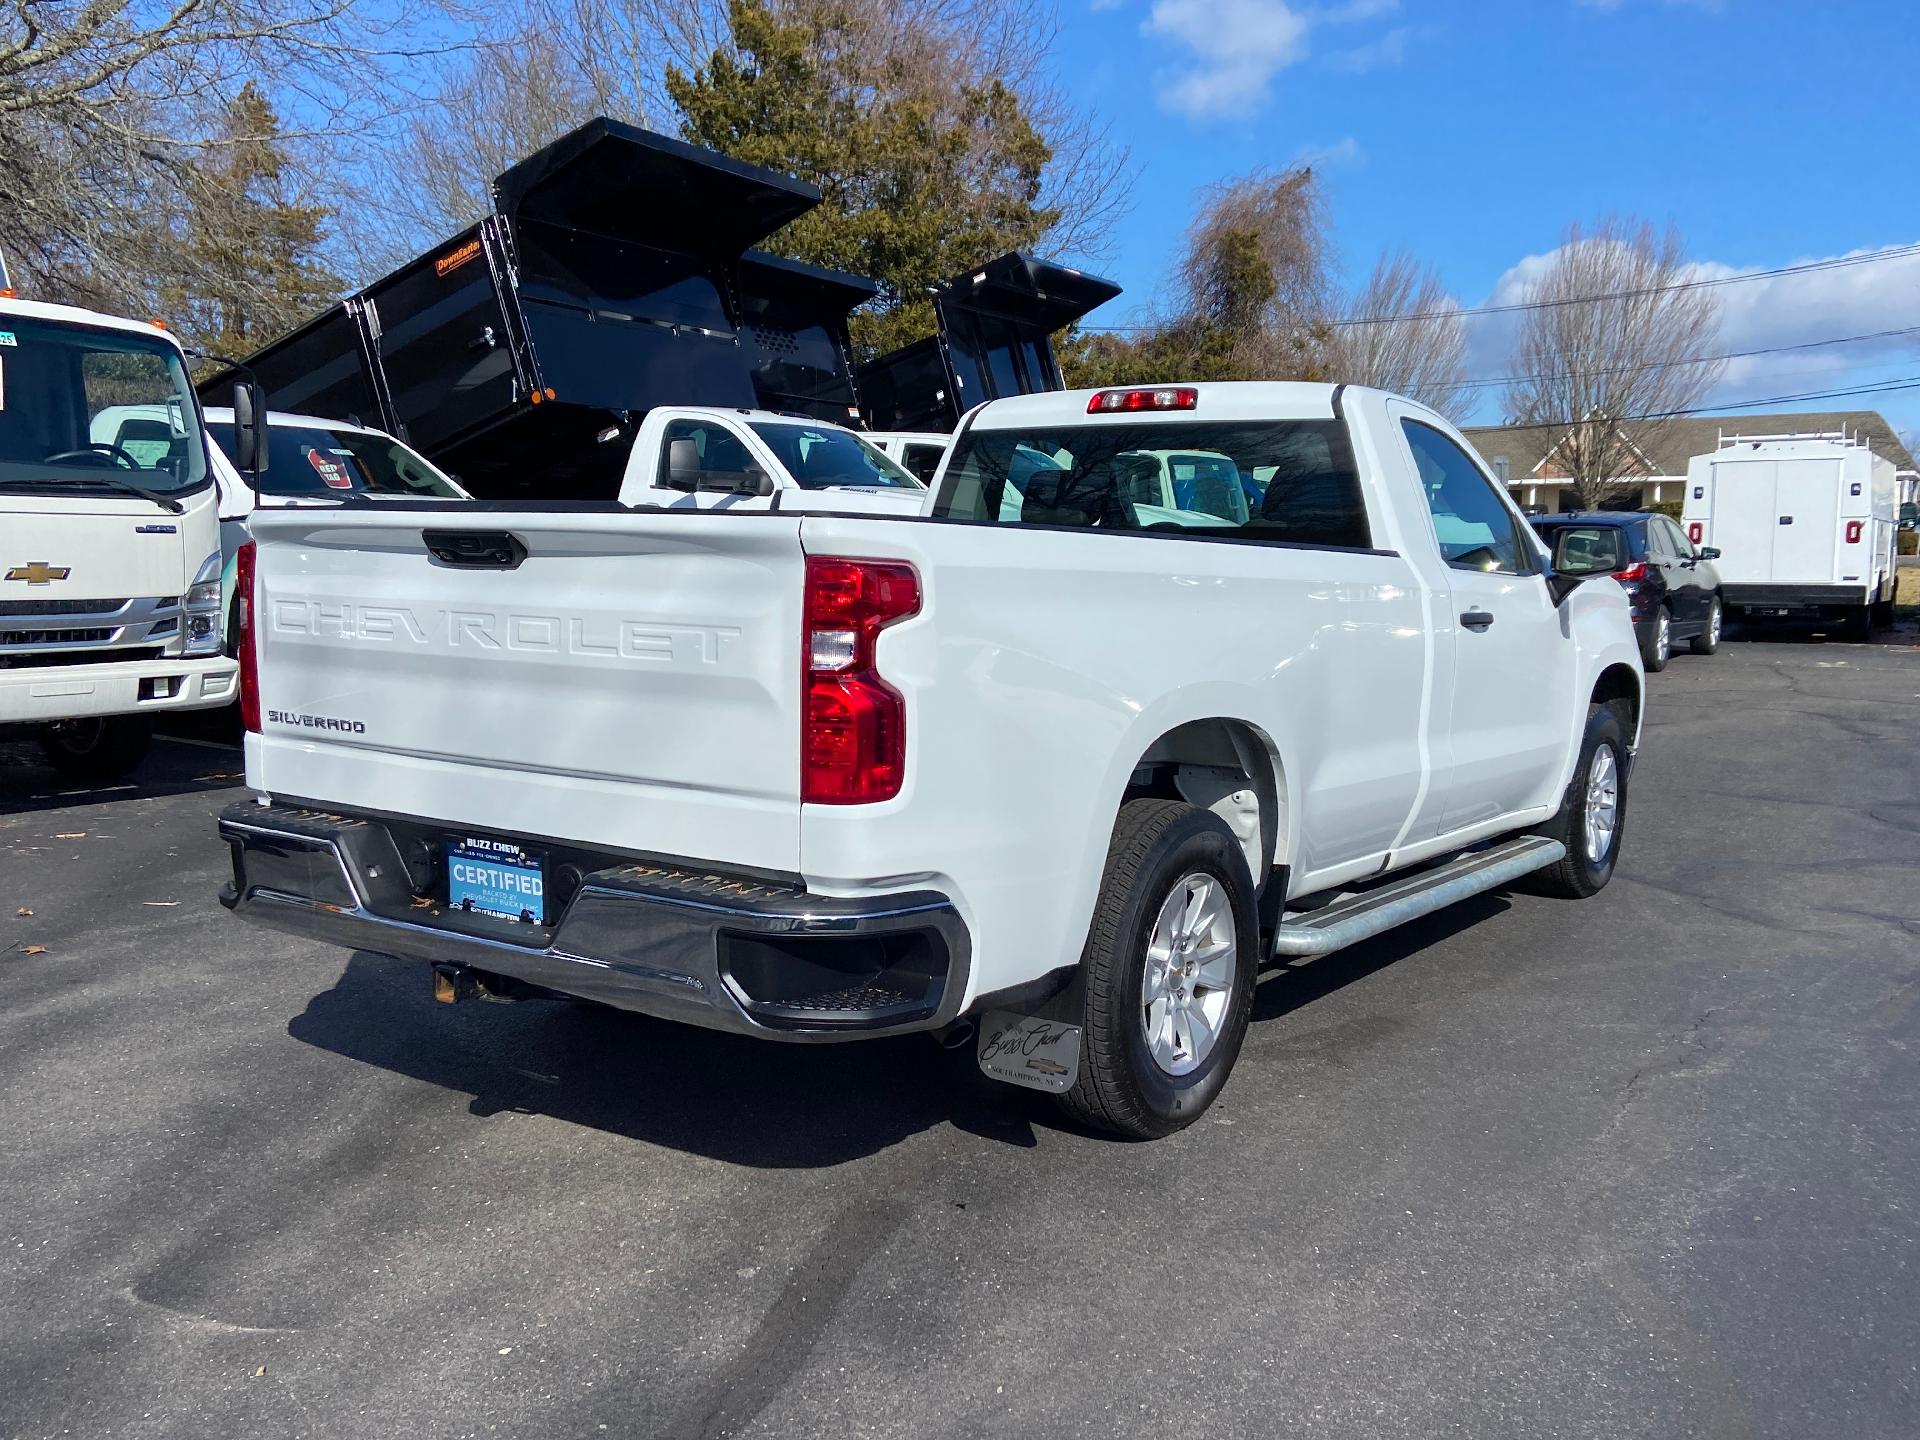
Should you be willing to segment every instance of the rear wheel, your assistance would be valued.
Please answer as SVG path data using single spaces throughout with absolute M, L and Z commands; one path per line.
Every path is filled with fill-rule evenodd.
M 1614 870 L 1624 833 L 1627 773 L 1627 722 L 1617 705 L 1590 705 L 1581 753 L 1557 814 L 1539 833 L 1566 844 L 1567 856 L 1530 877 L 1537 892 L 1563 898 L 1588 898 L 1606 886 Z
M 87 781 L 115 780 L 133 769 L 144 758 L 152 739 L 152 723 L 150 717 L 121 715 L 54 722 L 40 732 L 40 743 L 47 762 L 67 777 Z
M 1672 620 L 1670 610 L 1663 604 L 1657 609 L 1653 623 L 1640 639 L 1644 671 L 1656 673 L 1665 669 L 1672 652 Z
M 1259 957 L 1253 886 L 1240 845 L 1223 821 L 1208 811 L 1176 801 L 1140 800 L 1123 805 L 1114 831 L 1095 914 L 1082 959 L 1085 992 L 1081 1066 L 1073 1088 L 1058 1099 L 1068 1114 L 1091 1126 L 1136 1139 L 1165 1136 L 1193 1122 L 1217 1097 L 1237 1057 L 1247 1028 Z
M 1711 597 L 1705 628 L 1701 633 L 1693 638 L 1691 645 L 1693 653 L 1701 655 L 1711 655 L 1715 653 L 1720 641 L 1723 624 L 1723 607 L 1719 595 Z

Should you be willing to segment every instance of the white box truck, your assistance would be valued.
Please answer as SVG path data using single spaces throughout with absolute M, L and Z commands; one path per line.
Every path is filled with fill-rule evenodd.
M 1863 639 L 1875 624 L 1890 624 L 1895 586 L 1895 466 L 1854 433 L 1838 432 L 1751 436 L 1722 435 L 1717 450 L 1691 458 L 1682 519 L 1690 542 L 1719 549 L 1724 603 L 1731 618 L 1814 619 L 1840 623 Z
M 105 779 L 130 769 L 145 752 L 156 712 L 225 705 L 237 695 L 237 665 L 223 645 L 218 481 L 227 469 L 208 436 L 180 342 L 156 324 L 14 297 L 0 266 L 0 730 L 37 736 L 50 763 L 79 779 Z M 244 397 L 246 445 L 260 445 L 264 418 L 251 391 Z

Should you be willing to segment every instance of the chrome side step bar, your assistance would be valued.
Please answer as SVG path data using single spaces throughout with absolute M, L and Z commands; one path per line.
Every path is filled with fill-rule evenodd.
M 1568 853 L 1562 842 L 1538 836 L 1523 836 L 1339 899 L 1319 909 L 1285 914 L 1275 933 L 1272 955 L 1282 958 L 1315 956 L 1341 949 L 1472 896 L 1492 890 L 1560 860 Z

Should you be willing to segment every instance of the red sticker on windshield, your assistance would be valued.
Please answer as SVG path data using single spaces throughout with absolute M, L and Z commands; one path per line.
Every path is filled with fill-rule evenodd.
M 308 460 L 326 486 L 332 488 L 350 490 L 354 488 L 352 476 L 346 464 L 341 460 L 315 449 L 308 452 Z

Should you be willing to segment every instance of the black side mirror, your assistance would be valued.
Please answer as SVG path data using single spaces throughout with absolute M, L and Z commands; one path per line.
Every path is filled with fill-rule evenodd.
M 1722 551 L 1715 547 L 1701 547 L 1698 551 L 1698 558 L 1704 560 L 1711 561 L 1721 559 Z
M 1599 574 L 1610 573 L 1603 571 L 1573 572 L 1551 569 L 1544 573 L 1550 600 L 1557 609 L 1579 585 Z
M 269 460 L 267 412 L 264 391 L 256 384 L 243 381 L 235 384 L 233 404 L 234 418 L 234 461 L 237 468 L 256 477 L 267 471 Z

